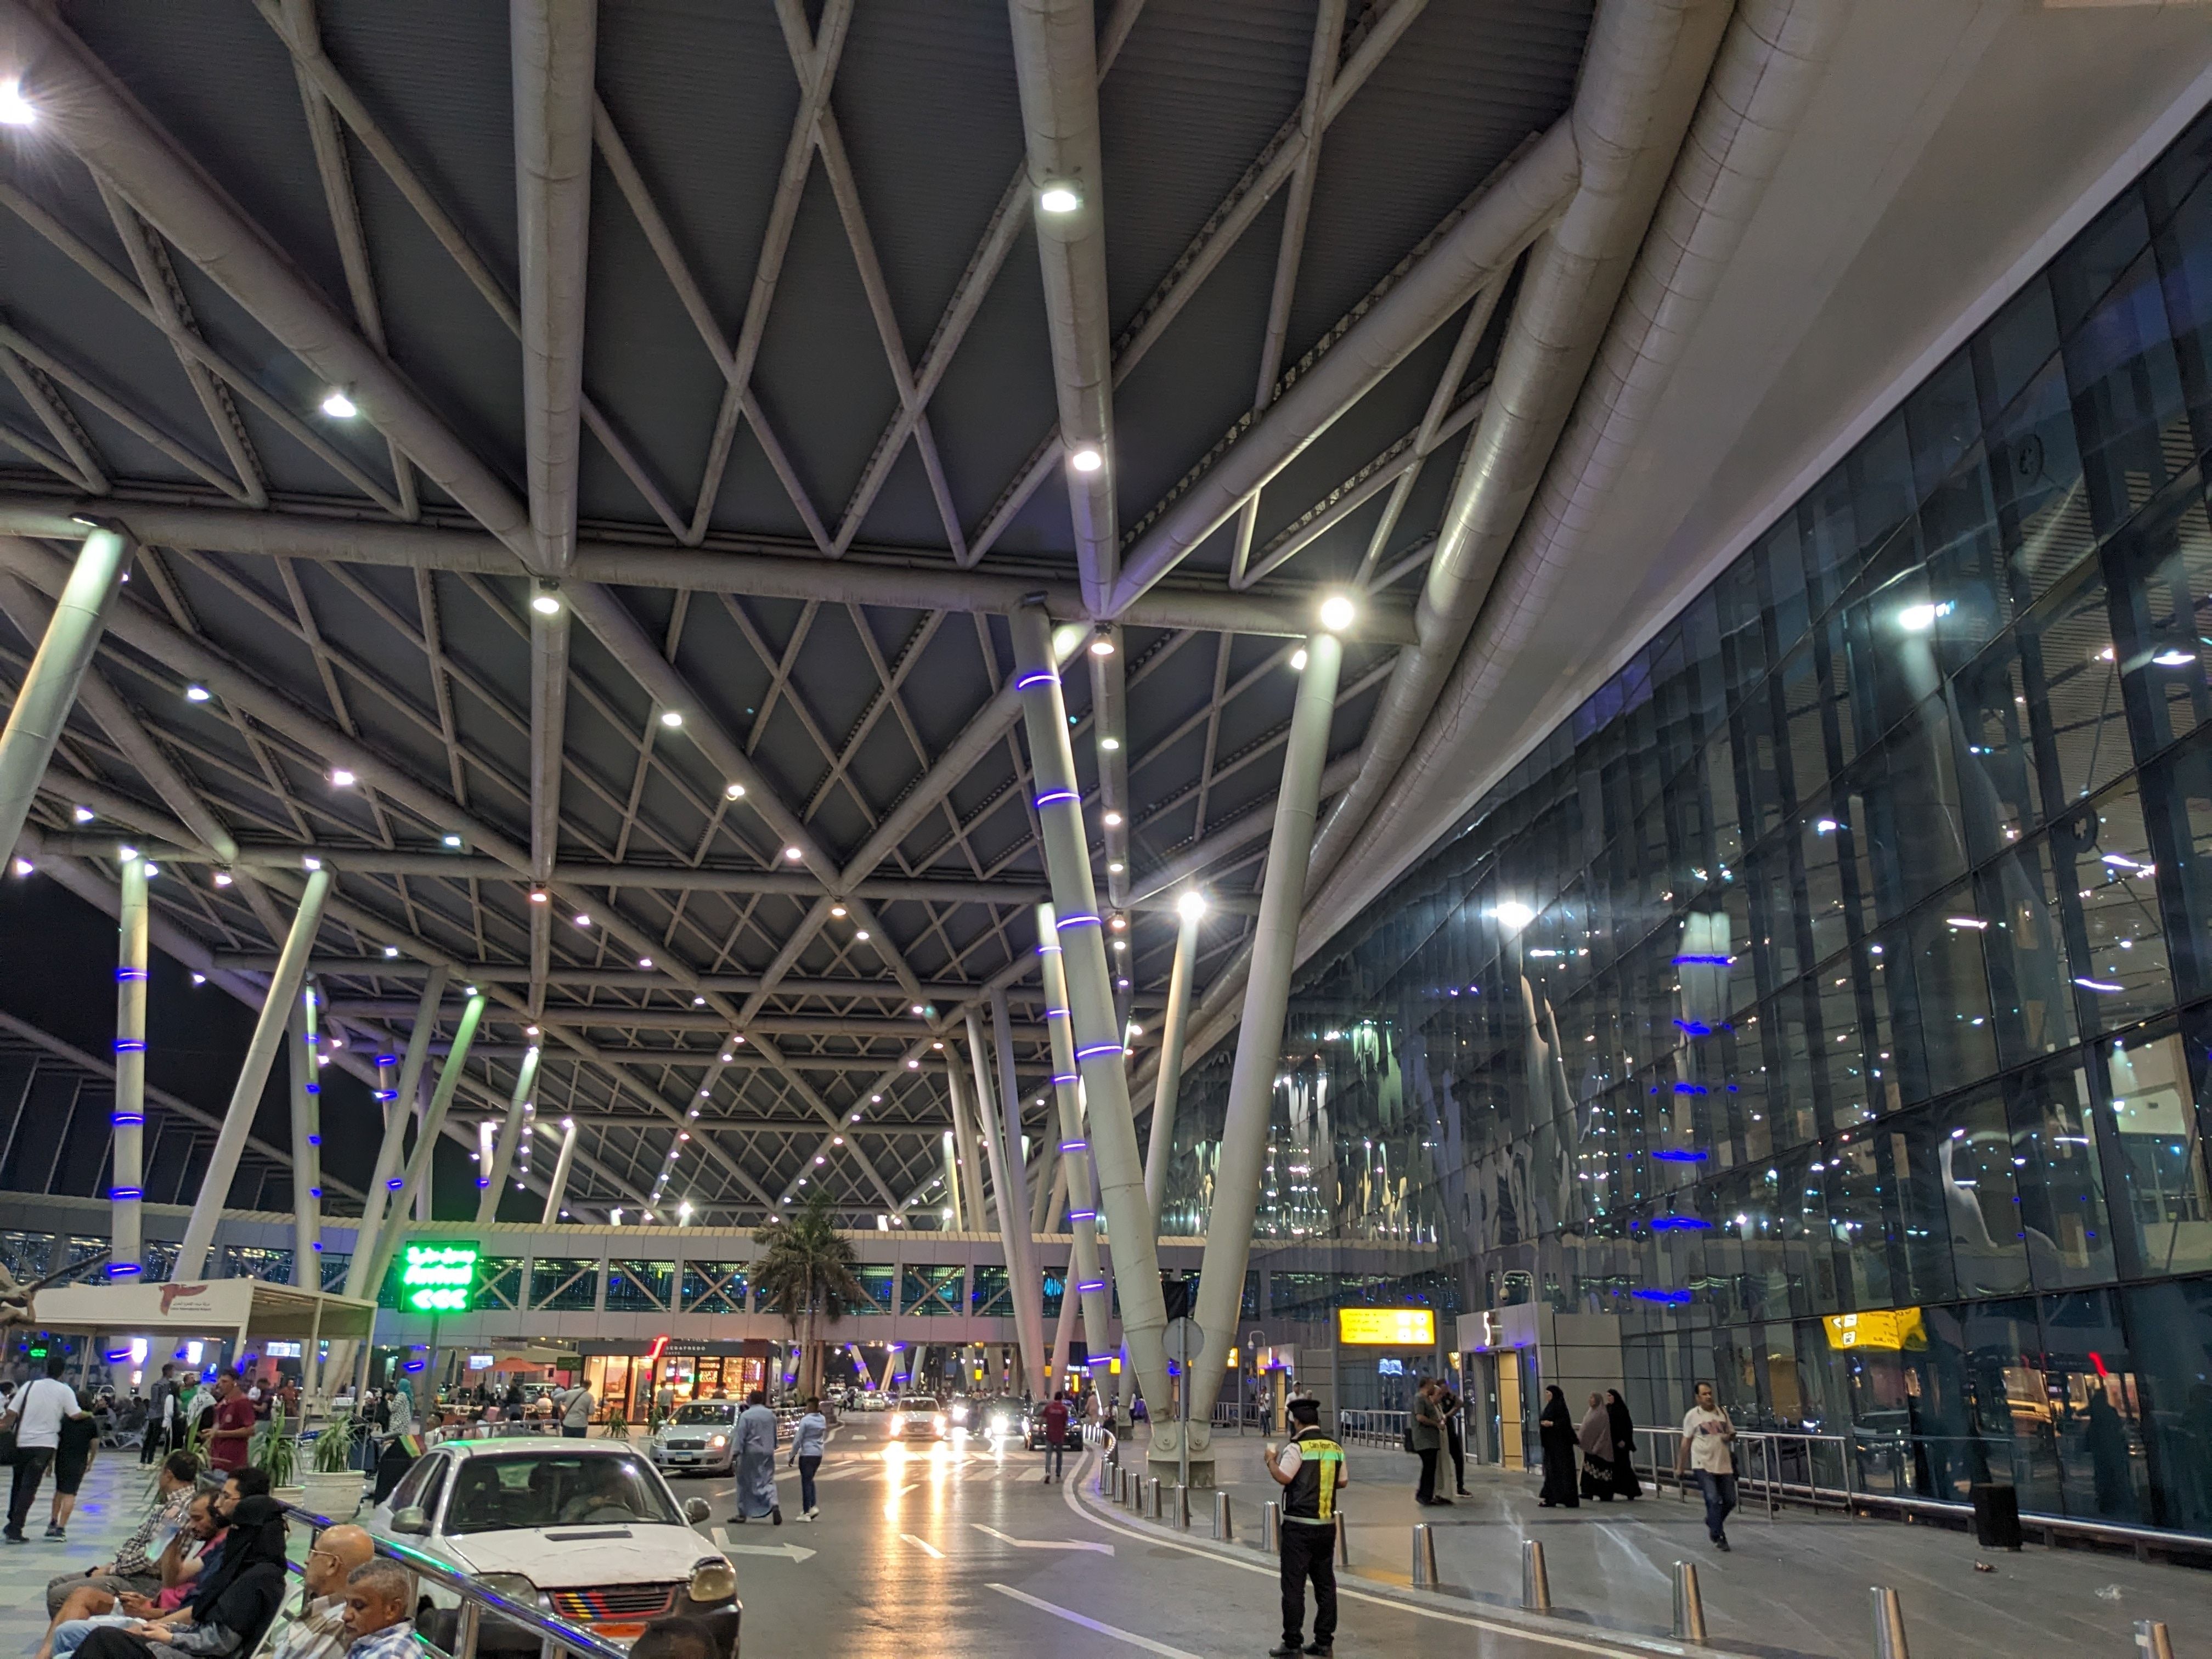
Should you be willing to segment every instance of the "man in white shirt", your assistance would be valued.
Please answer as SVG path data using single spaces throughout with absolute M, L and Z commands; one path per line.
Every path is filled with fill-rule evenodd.
M 1714 1388 L 1708 1381 L 1696 1385 L 1695 1403 L 1684 1418 L 1678 1445 L 1676 1474 L 1693 1468 L 1705 1497 L 1709 1540 L 1724 1553 L 1731 1549 L 1724 1533 L 1725 1518 L 1737 1505 L 1737 1485 L 1731 1446 L 1736 1432 L 1725 1413 L 1717 1408 Z
M 14 1469 L 6 1528 L 0 1536 L 9 1546 L 27 1543 L 23 1528 L 38 1489 L 56 1453 L 62 1421 L 88 1415 L 79 1406 L 76 1391 L 59 1380 L 66 1366 L 66 1357 L 57 1350 L 47 1356 L 46 1374 L 18 1389 L 10 1404 L 15 1420 L 17 1454 Z

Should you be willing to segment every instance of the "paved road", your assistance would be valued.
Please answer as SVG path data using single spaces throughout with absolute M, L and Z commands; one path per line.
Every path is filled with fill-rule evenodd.
M 727 1481 L 678 1483 L 681 1497 L 706 1493 L 739 1573 L 747 1654 L 783 1656 L 834 1652 L 844 1659 L 1123 1659 L 1139 1652 L 1180 1659 L 1263 1654 L 1278 1638 L 1278 1595 L 1272 1562 L 1231 1564 L 1079 1510 L 1068 1488 L 1042 1483 L 1040 1455 L 961 1440 L 944 1445 L 886 1446 L 880 1420 L 853 1417 L 835 1435 L 821 1474 L 819 1522 L 798 1523 L 796 1474 L 782 1476 L 787 1525 L 729 1525 L 735 1490 Z M 1620 1651 L 1583 1631 L 1538 1638 L 1498 1626 L 1473 1613 L 1425 1614 L 1375 1595 L 1346 1594 L 1338 1652 L 1413 1659 L 1543 1659 Z

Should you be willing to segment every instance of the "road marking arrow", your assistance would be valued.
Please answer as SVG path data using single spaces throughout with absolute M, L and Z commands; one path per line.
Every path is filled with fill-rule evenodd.
M 1083 1551 L 1114 1555 L 1115 1547 L 1109 1544 L 1084 1540 L 1028 1540 L 1017 1539 L 982 1523 L 971 1523 L 978 1530 L 1004 1543 L 1015 1547 Z
M 793 1562 L 804 1561 L 817 1553 L 816 1550 L 792 1544 L 773 1546 L 738 1545 L 730 1542 L 726 1528 L 717 1526 L 713 1528 L 713 1537 L 726 1554 L 743 1554 L 757 1556 L 781 1557 Z

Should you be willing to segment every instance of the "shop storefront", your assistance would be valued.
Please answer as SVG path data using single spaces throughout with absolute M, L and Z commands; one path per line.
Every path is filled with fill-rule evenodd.
M 763 1338 L 728 1341 L 658 1341 L 639 1350 L 633 1343 L 580 1343 L 583 1379 L 605 1413 L 619 1406 L 629 1421 L 644 1421 L 658 1389 L 665 1385 L 673 1389 L 677 1402 L 720 1396 L 741 1398 L 750 1390 L 767 1387 L 775 1346 Z

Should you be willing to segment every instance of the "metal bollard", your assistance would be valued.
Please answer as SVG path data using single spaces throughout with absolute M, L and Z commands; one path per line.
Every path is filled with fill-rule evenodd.
M 476 1659 L 480 1636 L 483 1605 L 473 1600 L 463 1601 L 459 1608 L 453 1652 L 453 1659 Z
M 2136 1621 L 2134 1626 L 2136 1645 L 2138 1651 L 2148 1659 L 2172 1659 L 2172 1650 L 2165 1622 L 2145 1620 Z
M 1174 1498 L 1171 1508 L 1174 1524 L 1180 1530 L 1189 1530 L 1191 1523 L 1190 1488 L 1178 1483 L 1173 1489 Z
M 1432 1588 L 1439 1582 L 1431 1526 L 1418 1522 L 1412 1528 L 1412 1583 L 1418 1588 Z
M 1260 1547 L 1263 1552 L 1280 1554 L 1280 1503 L 1271 1499 L 1263 1505 Z
M 1680 1640 L 1700 1643 L 1707 1640 L 1696 1565 L 1687 1561 L 1677 1561 L 1674 1569 L 1674 1636 Z
M 1336 1547 L 1336 1565 L 1348 1568 L 1351 1563 L 1348 1539 L 1344 1516 L 1340 1513 L 1335 1518 Z
M 1146 1482 L 1145 1513 L 1147 1517 L 1155 1521 L 1164 1519 L 1164 1509 L 1163 1480 L 1158 1477 L 1148 1477 Z
M 1908 1659 L 1907 1644 L 1898 1594 L 1893 1588 L 1874 1585 L 1871 1593 L 1877 1659 Z
M 1536 1540 L 1524 1540 L 1522 1547 L 1522 1607 L 1526 1610 L 1549 1613 L 1553 1608 L 1543 1545 Z
M 1213 1537 L 1218 1541 L 1231 1541 L 1233 1538 L 1231 1496 L 1227 1491 L 1217 1490 L 1214 1495 Z

